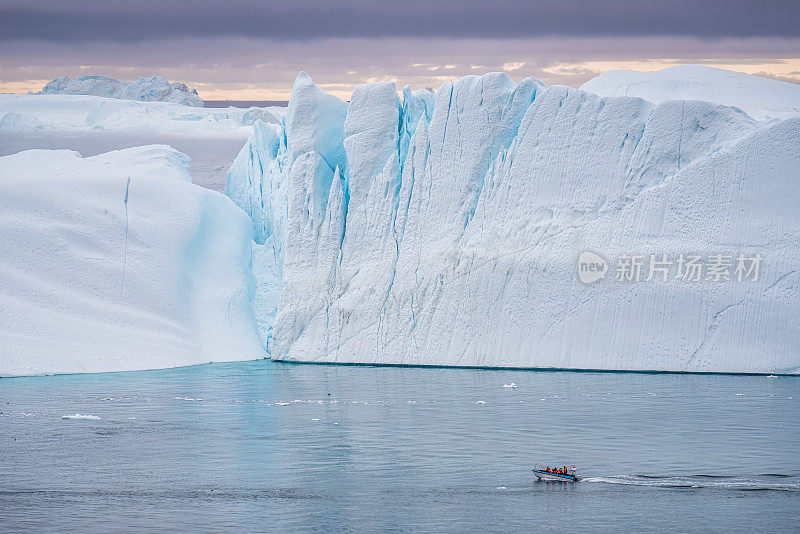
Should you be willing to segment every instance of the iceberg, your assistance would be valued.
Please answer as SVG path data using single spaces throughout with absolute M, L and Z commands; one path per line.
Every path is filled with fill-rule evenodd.
M 800 115 L 800 85 L 713 67 L 687 64 L 672 67 L 653 72 L 618 70 L 608 71 L 584 83 L 580 89 L 604 96 L 629 96 L 642 98 L 657 104 L 670 100 L 700 100 L 739 108 L 758 120 L 781 119 Z
M 228 173 L 226 193 L 251 216 L 256 244 L 254 271 L 258 286 L 255 313 L 272 358 L 288 361 L 535 368 L 762 373 L 800 373 L 800 332 L 797 328 L 800 246 L 800 117 L 762 121 L 734 107 L 700 100 L 669 100 L 659 103 L 626 96 L 601 97 L 590 92 L 526 79 L 517 84 L 498 72 L 445 83 L 434 94 L 403 89 L 402 99 L 391 82 L 358 85 L 349 104 L 326 94 L 301 72 L 281 125 L 258 126 Z M 687 282 L 674 274 L 633 281 L 618 270 L 627 256 L 679 257 L 695 253 L 707 259 L 740 255 L 764 259 L 757 277 L 744 281 L 706 277 Z M 590 285 L 579 281 L 577 261 L 583 251 L 618 264 Z
M 246 139 L 252 131 L 252 126 L 259 121 L 276 124 L 281 123 L 277 116 L 283 112 L 277 108 L 193 108 L 167 101 L 137 101 L 90 95 L 58 94 L 0 94 L 0 133 L 5 131 L 67 134 L 93 132 L 120 132 L 167 133 L 205 137 L 226 134 Z
M 11 112 L 7 112 L 0 117 L 0 131 L 9 132 L 27 132 L 31 131 L 42 130 L 45 126 L 35 115 L 22 113 Z
M 141 101 L 162 101 L 197 107 L 203 107 L 203 102 L 198 95 L 196 89 L 189 89 L 184 83 L 171 83 L 161 76 L 140 77 L 137 81 L 125 82 L 104 76 L 88 75 L 71 79 L 66 76 L 58 77 L 47 83 L 39 94 L 57 94 L 90 95 L 111 98 Z
M 227 197 L 191 183 L 186 156 L 167 146 L 142 146 L 84 158 L 78 153 L 65 150 L 31 150 L 0 158 L 0 319 L 0 376 L 8 376 L 157 369 L 220 361 L 256 359 L 265 355 L 253 314 L 254 279 L 251 270 L 252 222 Z
M 274 108 L 196 108 L 169 102 L 146 102 L 87 95 L 55 94 L 0 94 L 0 157 L 31 149 L 65 149 L 77 151 L 87 157 L 119 149 L 152 144 L 167 144 L 190 156 L 191 171 L 195 183 L 220 191 L 224 188 L 226 171 L 257 123 L 278 124 L 282 110 Z

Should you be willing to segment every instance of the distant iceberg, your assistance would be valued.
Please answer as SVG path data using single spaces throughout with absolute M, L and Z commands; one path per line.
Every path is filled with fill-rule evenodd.
M 204 104 L 198 95 L 196 89 L 189 89 L 184 83 L 171 83 L 161 76 L 141 77 L 136 81 L 126 82 L 103 76 L 90 75 L 77 77 L 73 79 L 65 76 L 57 77 L 45 85 L 40 94 L 58 94 L 91 95 L 111 98 L 141 101 L 159 101 L 170 102 L 202 108 Z
M 800 117 L 762 121 L 730 105 L 693 100 L 666 100 L 659 104 L 632 97 L 609 97 L 528 79 L 516 84 L 499 72 L 443 84 L 436 93 L 404 89 L 402 99 L 391 82 L 358 85 L 348 104 L 320 90 L 305 73 L 299 75 L 282 125 L 259 124 L 228 174 L 227 194 L 252 217 L 255 239 L 256 317 L 272 357 L 280 360 L 469 366 L 672 371 L 800 373 L 800 292 Z M 744 283 L 703 277 L 690 283 L 673 275 L 632 282 L 611 268 L 591 284 L 581 283 L 576 262 L 586 250 L 601 261 L 636 256 L 698 254 L 707 259 L 739 254 L 764 259 L 759 275 Z
M 739 108 L 758 120 L 781 119 L 800 115 L 800 85 L 722 69 L 698 65 L 679 65 L 654 72 L 644 72 L 624 70 L 607 71 L 583 84 L 580 89 L 604 96 L 625 96 L 638 97 L 657 104 L 670 100 L 700 100 Z
M 169 102 L 144 102 L 89 95 L 45 94 L 26 95 L 14 94 L 1 94 L 0 99 L 0 132 L 44 132 L 55 135 L 78 133 L 123 132 L 144 134 L 143 140 L 154 134 L 176 134 L 197 137 L 226 136 L 239 137 L 244 141 L 252 130 L 252 126 L 259 122 L 278 124 L 280 111 L 275 108 L 189 108 Z

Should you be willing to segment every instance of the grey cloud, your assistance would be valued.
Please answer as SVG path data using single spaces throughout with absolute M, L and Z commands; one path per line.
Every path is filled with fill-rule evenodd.
M 230 37 L 264 38 L 293 41 L 326 38 L 446 37 L 453 38 L 526 38 L 548 36 L 691 36 L 701 38 L 770 36 L 800 37 L 800 3 L 793 0 L 765 0 L 760 2 L 739 0 L 711 1 L 681 0 L 654 2 L 623 0 L 543 0 L 537 1 L 515 0 L 408 0 L 402 1 L 346 0 L 338 2 L 311 0 L 278 1 L 230 0 L 223 2 L 201 2 L 186 0 L 138 0 L 134 2 L 87 0 L 42 0 L 33 4 L 27 0 L 0 0 L 0 40 L 35 40 L 55 42 L 143 42 L 156 39 Z

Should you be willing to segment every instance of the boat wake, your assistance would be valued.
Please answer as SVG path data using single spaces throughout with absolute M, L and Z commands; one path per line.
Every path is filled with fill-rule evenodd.
M 797 479 L 796 475 L 782 474 L 768 474 L 752 476 L 718 475 L 700 474 L 681 476 L 642 475 L 612 475 L 604 477 L 585 477 L 582 482 L 654 487 L 700 489 L 710 489 L 740 491 L 773 491 L 800 492 L 800 482 L 789 482 L 785 479 Z M 776 478 L 785 480 L 780 482 L 775 481 Z

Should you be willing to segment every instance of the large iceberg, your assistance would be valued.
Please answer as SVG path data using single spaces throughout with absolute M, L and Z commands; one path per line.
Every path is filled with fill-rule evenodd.
M 702 101 L 666 101 L 657 105 L 635 97 L 607 97 L 525 78 L 519 85 L 496 73 L 443 84 L 436 93 L 404 91 L 400 99 L 392 82 L 357 86 L 348 105 L 316 87 L 305 73 L 298 77 L 283 125 L 259 125 L 228 173 L 227 194 L 251 216 L 259 254 L 255 255 L 256 317 L 273 359 L 301 361 L 470 366 L 722 372 L 800 372 L 799 284 L 800 280 L 800 118 L 762 122 L 735 108 Z M 658 258 L 654 276 L 635 277 L 624 269 L 628 258 Z M 580 282 L 578 260 L 586 256 L 606 265 L 594 284 Z M 698 280 L 679 276 L 696 254 L 706 267 Z M 737 259 L 748 271 L 731 265 L 727 278 L 713 274 Z
M 630 96 L 642 98 L 657 104 L 670 100 L 701 100 L 739 108 L 758 120 L 779 119 L 800 115 L 800 85 L 717 68 L 691 64 L 676 66 L 653 72 L 618 70 L 608 71 L 582 84 L 581 89 L 603 96 Z
M 106 76 L 88 75 L 71 79 L 66 76 L 57 77 L 44 86 L 40 94 L 58 94 L 91 95 L 111 98 L 141 101 L 160 101 L 176 103 L 188 106 L 203 107 L 204 103 L 197 93 L 196 89 L 190 89 L 183 83 L 171 83 L 161 76 L 140 77 L 137 81 L 128 82 L 117 80 Z
M 225 196 L 190 183 L 187 157 L 167 146 L 144 146 L 83 158 L 77 152 L 33 150 L 0 157 L 0 376 L 155 369 L 219 361 L 255 359 L 266 355 L 255 327 L 251 301 L 255 294 L 251 265 L 252 225 L 249 218 Z

